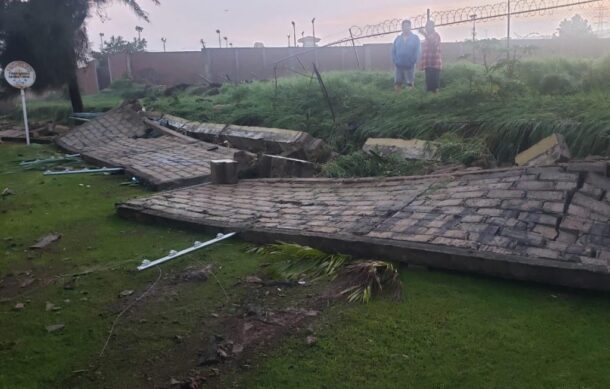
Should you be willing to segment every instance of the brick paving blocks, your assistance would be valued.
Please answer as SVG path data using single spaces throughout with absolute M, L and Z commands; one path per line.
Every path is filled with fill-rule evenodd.
M 249 153 L 204 142 L 195 139 L 189 140 L 161 133 L 146 125 L 141 117 L 137 106 L 126 104 L 76 128 L 56 141 L 59 146 L 74 153 L 80 153 L 84 159 L 102 166 L 124 168 L 127 173 L 137 177 L 148 186 L 156 190 L 173 188 L 202 183 L 209 180 L 210 172 L 210 161 L 220 159 L 234 159 L 246 166 L 254 157 Z
M 432 267 L 478 273 L 513 279 L 533 281 L 580 288 L 610 290 L 610 180 L 608 176 L 608 161 L 598 161 L 594 164 L 581 163 L 542 167 L 526 167 L 432 176 L 340 180 L 324 179 L 284 179 L 244 180 L 235 185 L 204 185 L 171 191 L 129 201 L 117 206 L 120 215 L 141 220 L 172 222 L 202 229 L 239 231 L 244 239 L 260 243 L 280 241 L 291 241 L 331 251 L 345 252 L 361 258 L 383 258 Z

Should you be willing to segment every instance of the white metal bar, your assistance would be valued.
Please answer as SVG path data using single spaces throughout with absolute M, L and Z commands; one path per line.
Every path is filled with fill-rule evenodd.
M 95 173 L 116 172 L 120 172 L 125 170 L 122 168 L 100 168 L 98 169 L 87 169 L 75 170 L 53 171 L 46 171 L 43 173 L 45 176 L 54 175 L 59 175 L 80 174 Z
M 42 163 L 59 162 L 63 161 L 76 159 L 80 157 L 80 154 L 67 154 L 63 157 L 54 157 L 46 159 L 40 159 L 28 161 L 24 161 L 20 162 L 19 166 L 25 166 L 38 164 Z
M 236 232 L 225 234 L 218 234 L 216 238 L 212 240 L 203 243 L 199 242 L 195 242 L 193 246 L 184 250 L 178 252 L 174 251 L 170 251 L 168 255 L 162 258 L 152 261 L 144 260 L 141 265 L 136 268 L 140 271 L 145 270 L 156 266 L 174 259 L 185 255 L 211 245 L 232 237 L 236 235 Z
M 27 112 L 26 103 L 25 92 L 23 88 L 20 89 L 21 96 L 23 113 L 25 130 L 26 140 L 26 144 L 30 146 L 30 141 L 29 128 Z

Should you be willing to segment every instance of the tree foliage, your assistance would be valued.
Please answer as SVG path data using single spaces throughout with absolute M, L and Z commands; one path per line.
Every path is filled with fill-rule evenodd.
M 101 52 L 93 52 L 92 54 L 96 59 L 101 60 L 105 59 L 109 56 L 114 54 L 125 53 L 129 53 L 142 52 L 146 51 L 147 45 L 146 39 L 138 39 L 134 38 L 131 42 L 126 40 L 121 36 L 115 36 L 113 35 L 108 41 L 104 41 L 104 46 Z
M 595 37 L 593 30 L 588 20 L 584 19 L 582 16 L 577 14 L 570 19 L 566 19 L 561 22 L 558 29 L 558 38 L 588 38 Z
M 82 101 L 79 105 L 80 97 L 76 80 L 76 70 L 78 62 L 84 60 L 88 50 L 88 40 L 84 22 L 94 9 L 99 11 L 101 6 L 109 4 L 114 0 L 0 0 L 0 64 L 6 64 L 15 60 L 23 60 L 29 63 L 36 69 L 37 75 L 36 90 L 61 87 L 68 84 L 74 109 L 82 109 Z M 128 6 L 139 16 L 148 21 L 148 16 L 136 0 L 115 0 Z M 150 0 L 157 5 L 159 0 Z
M 39 90 L 66 84 L 74 74 L 77 61 L 85 51 L 87 47 L 87 41 L 85 31 L 81 27 L 87 15 L 88 9 L 87 3 L 80 0 L 31 0 L 26 2 L 6 0 L 2 8 L 0 40 L 2 40 L 2 47 L 0 53 L 0 63 L 5 64 L 15 60 L 23 60 L 29 63 L 37 70 L 37 81 L 34 87 Z

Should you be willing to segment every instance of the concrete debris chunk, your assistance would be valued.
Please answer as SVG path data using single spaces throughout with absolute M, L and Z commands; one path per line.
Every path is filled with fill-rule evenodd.
M 221 159 L 223 160 L 210 161 L 210 169 L 212 173 L 210 179 L 213 184 L 220 185 L 232 185 L 237 184 L 238 179 L 237 162 L 230 159 Z
M 210 162 L 211 174 L 211 183 L 219 185 L 232 185 L 238 183 L 238 165 L 237 161 L 231 160 L 214 160 Z
M 124 290 L 119 293 L 119 297 L 122 298 L 130 296 L 135 292 L 132 290 Z
M 316 338 L 318 337 L 312 336 L 311 335 L 306 337 L 306 343 L 308 346 L 312 346 L 316 344 L 318 339 Z
M 384 156 L 391 155 L 397 155 L 405 159 L 414 160 L 439 161 L 441 157 L 437 156 L 438 146 L 433 142 L 416 139 L 404 140 L 405 139 L 382 138 L 369 138 L 363 147 L 363 151 L 368 152 L 374 152 Z
M 46 329 L 48 333 L 52 333 L 63 330 L 65 326 L 64 324 L 56 324 L 54 325 L 50 325 L 46 327 Z
M 9 188 L 4 188 L 0 195 L 2 198 L 17 194 L 15 192 Z
M 263 155 L 259 163 L 259 177 L 264 178 L 287 178 L 291 177 L 298 178 L 309 178 L 314 176 L 315 172 L 315 166 L 313 163 L 303 160 L 270 155 Z
M 562 134 L 554 134 L 546 138 L 545 138 L 533 146 L 517 155 L 514 162 L 519 166 L 528 166 L 551 165 L 561 162 L 565 162 L 571 159 L 571 154 Z
M 37 241 L 34 245 L 30 246 L 30 249 L 37 250 L 43 249 L 47 247 L 51 244 L 61 239 L 61 235 L 59 234 L 53 233 L 45 236 L 44 236 Z

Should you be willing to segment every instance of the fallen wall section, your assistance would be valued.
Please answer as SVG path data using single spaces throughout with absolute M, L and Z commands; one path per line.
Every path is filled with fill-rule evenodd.
M 80 153 L 84 159 L 101 166 L 124 168 L 127 173 L 136 177 L 155 190 L 167 189 L 208 182 L 211 173 L 210 160 L 231 159 L 236 160 L 244 167 L 248 166 L 255 157 L 249 153 L 193 139 L 189 140 L 165 134 L 145 124 L 141 115 L 137 104 L 125 104 L 120 107 L 78 127 L 55 141 L 59 146 L 73 153 Z
M 435 176 L 341 180 L 315 179 L 244 180 L 235 185 L 209 185 L 187 188 L 129 201 L 117 206 L 120 216 L 146 221 L 173 222 L 201 229 L 241 231 L 242 238 L 260 243 L 280 241 L 295 242 L 326 250 L 345 252 L 361 258 L 384 258 L 440 268 L 479 273 L 511 279 L 527 280 L 580 288 L 610 290 L 610 183 L 607 161 L 544 167 L 530 167 Z

